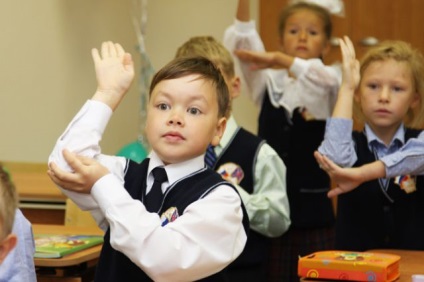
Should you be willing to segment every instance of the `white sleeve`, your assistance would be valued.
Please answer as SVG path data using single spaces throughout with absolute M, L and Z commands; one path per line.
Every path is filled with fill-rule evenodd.
M 293 95 L 298 95 L 302 105 L 307 108 L 310 113 L 317 119 L 323 120 L 331 116 L 337 98 L 338 90 L 340 86 L 342 77 L 341 69 L 339 65 L 325 66 L 322 61 L 317 59 L 311 60 L 304 60 L 296 57 L 290 69 L 290 71 L 296 76 L 298 87 L 296 93 L 286 93 Z
M 264 93 L 265 93 L 267 76 L 267 70 L 251 70 L 248 64 L 241 61 L 235 56 L 233 55 L 233 51 L 240 49 L 258 51 L 265 51 L 263 43 L 255 27 L 255 21 L 243 22 L 235 19 L 234 24 L 227 28 L 224 34 L 223 44 L 230 52 L 233 56 L 237 71 L 241 72 L 241 77 L 243 78 L 243 82 L 247 84 L 249 98 L 259 107 L 261 107 Z
M 107 124 L 112 115 L 112 111 L 107 105 L 97 101 L 88 100 L 70 123 L 62 135 L 58 139 L 52 152 L 49 157 L 48 163 L 55 162 L 62 170 L 71 171 L 71 169 L 64 158 L 62 152 L 65 148 L 75 153 L 96 159 L 109 169 L 110 172 L 116 175 L 123 184 L 123 175 L 126 163 L 125 158 L 100 155 L 101 150 L 99 144 Z M 98 224 L 103 228 L 105 223 L 103 216 L 99 211 L 97 203 L 90 194 L 83 194 L 70 191 L 61 188 L 64 194 L 73 200 L 81 209 L 90 211 Z
M 286 188 L 286 168 L 283 162 L 276 152 L 266 143 L 261 146 L 259 151 L 257 161 L 255 166 L 254 189 L 252 194 L 247 193 L 241 186 L 237 187 L 244 203 L 250 220 L 250 228 L 268 237 L 278 237 L 288 230 L 291 223 L 289 203 Z

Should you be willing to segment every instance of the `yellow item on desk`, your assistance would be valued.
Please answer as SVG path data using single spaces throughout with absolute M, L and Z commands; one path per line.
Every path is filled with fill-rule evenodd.
M 74 202 L 69 199 L 66 200 L 65 221 L 65 225 L 68 226 L 86 226 L 88 227 L 93 226 L 97 226 L 96 222 L 95 221 L 92 217 L 90 213 L 86 211 L 82 211 Z
M 320 251 L 300 258 L 298 265 L 298 273 L 300 277 L 319 279 L 329 279 L 349 281 L 393 281 L 400 277 L 399 266 L 400 256 L 392 254 L 382 253 L 344 251 L 335 250 L 331 251 Z

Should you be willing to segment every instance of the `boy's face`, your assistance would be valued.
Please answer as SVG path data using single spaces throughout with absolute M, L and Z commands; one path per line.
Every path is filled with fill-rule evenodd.
M 216 90 L 209 81 L 206 81 L 195 74 L 175 79 L 165 80 L 158 83 L 152 91 L 147 111 L 146 130 L 146 136 L 153 149 L 165 164 L 182 162 L 205 153 L 207 147 L 210 143 L 217 145 L 225 129 L 226 118 L 218 118 L 218 107 Z
M 281 34 L 281 41 L 282 51 L 287 54 L 294 57 L 298 57 L 303 59 L 320 58 L 329 50 L 329 45 L 325 33 L 323 20 L 320 17 L 310 10 L 304 9 L 297 11 L 287 18 L 283 34 Z
M 415 107 L 419 101 L 419 96 L 415 91 L 411 70 L 405 62 L 399 62 L 392 59 L 381 61 L 376 61 L 372 63 L 364 70 L 358 92 L 355 96 L 356 101 L 360 103 L 362 111 L 365 117 L 367 122 L 373 130 L 377 133 L 383 130 L 394 134 L 397 129 L 404 119 L 409 109 Z

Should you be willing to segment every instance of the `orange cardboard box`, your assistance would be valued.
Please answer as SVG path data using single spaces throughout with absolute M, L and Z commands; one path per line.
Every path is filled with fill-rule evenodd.
M 400 255 L 366 252 L 335 251 L 326 251 L 316 252 L 306 256 L 299 258 L 298 269 L 299 277 L 310 278 L 319 280 L 326 279 L 356 281 L 394 281 L 400 276 L 399 267 Z

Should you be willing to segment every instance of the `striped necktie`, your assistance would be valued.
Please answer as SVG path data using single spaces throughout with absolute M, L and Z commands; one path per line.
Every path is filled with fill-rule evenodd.
M 208 167 L 213 169 L 216 162 L 217 158 L 216 154 L 214 150 L 214 146 L 210 145 L 209 145 L 206 152 L 205 157 L 205 162 Z

